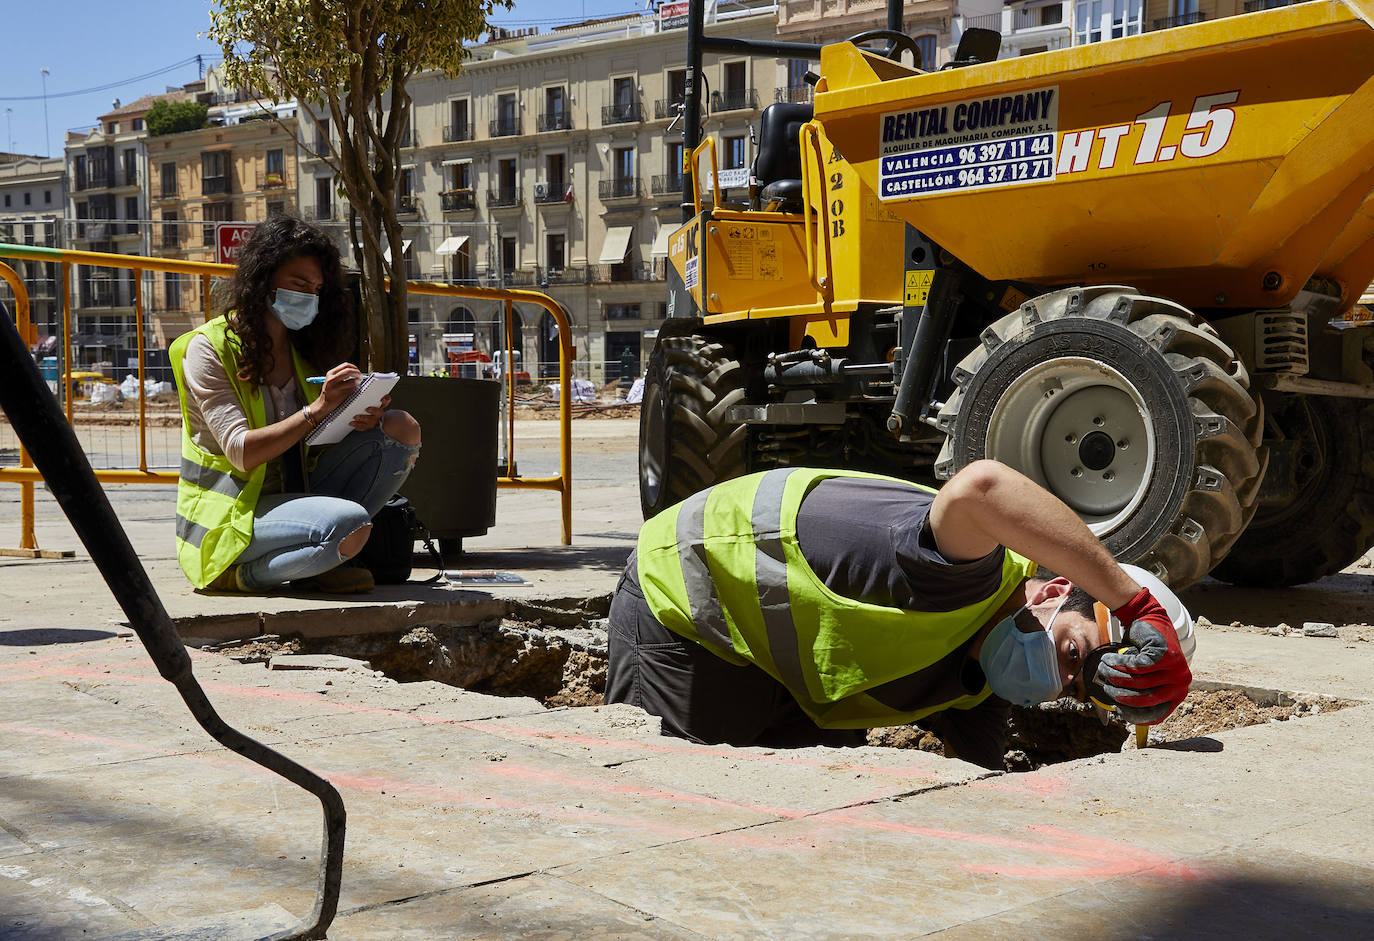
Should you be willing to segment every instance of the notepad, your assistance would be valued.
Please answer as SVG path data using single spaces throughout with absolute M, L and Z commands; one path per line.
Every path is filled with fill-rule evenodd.
M 520 575 L 515 572 L 483 570 L 474 571 L 448 570 L 445 575 L 450 584 L 461 586 L 505 585 L 530 585 L 531 583 Z
M 348 398 L 331 412 L 318 420 L 317 426 L 304 440 L 307 445 L 323 445 L 337 443 L 354 430 L 350 424 L 354 417 L 365 412 L 368 408 L 379 407 L 383 398 L 390 393 L 399 380 L 397 373 L 370 373 L 363 377 Z

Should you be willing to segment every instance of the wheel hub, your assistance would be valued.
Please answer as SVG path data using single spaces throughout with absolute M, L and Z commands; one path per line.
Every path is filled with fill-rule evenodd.
M 1154 456 L 1154 437 L 1140 393 L 1124 375 L 1104 363 L 1080 357 L 1066 357 L 1044 362 L 1023 374 L 1007 389 L 994 408 L 985 455 L 1021 470 L 1073 508 L 1099 537 L 1111 532 L 1142 500 L 1149 483 Z

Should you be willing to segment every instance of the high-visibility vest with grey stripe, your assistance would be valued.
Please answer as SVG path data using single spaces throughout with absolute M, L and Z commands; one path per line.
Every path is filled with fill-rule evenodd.
M 637 574 L 647 603 L 657 619 L 674 632 L 702 644 L 730 663 L 754 663 L 786 686 L 809 716 L 822 728 L 864 728 L 908 723 L 944 708 L 971 708 L 991 695 L 987 686 L 970 694 L 958 684 L 959 659 L 947 697 L 912 708 L 894 695 L 904 679 L 934 666 L 960 649 L 1035 570 L 1035 563 L 1007 550 L 999 589 L 989 598 L 951 611 L 920 612 L 866 603 L 839 595 L 827 588 L 802 555 L 795 528 L 803 497 L 818 483 L 832 476 L 894 480 L 871 474 L 785 467 L 717 484 L 644 523 L 637 545 Z
M 238 339 L 228 332 L 226 319 L 221 316 L 178 338 L 170 346 L 169 355 L 178 391 L 182 420 L 181 462 L 177 501 L 176 537 L 177 557 L 182 569 L 194 586 L 202 589 L 228 568 L 247 546 L 252 537 L 253 513 L 267 472 L 265 463 L 245 473 L 236 469 L 224 455 L 211 453 L 198 447 L 190 436 L 183 364 L 186 349 L 194 335 L 204 335 L 216 352 L 253 430 L 266 426 L 266 412 L 261 387 L 238 380 Z M 304 382 L 311 369 L 292 348 L 293 366 L 300 387 L 310 402 L 319 396 L 318 388 Z

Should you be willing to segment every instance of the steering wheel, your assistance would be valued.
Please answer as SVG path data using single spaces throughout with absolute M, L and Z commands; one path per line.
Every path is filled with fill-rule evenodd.
M 900 58 L 900 52 L 904 49 L 912 53 L 915 67 L 924 68 L 923 58 L 919 47 L 912 37 L 902 32 L 885 29 L 871 29 L 852 36 L 845 40 L 856 45 L 874 40 L 881 39 L 889 40 L 890 44 L 880 53 L 885 57 L 897 62 Z

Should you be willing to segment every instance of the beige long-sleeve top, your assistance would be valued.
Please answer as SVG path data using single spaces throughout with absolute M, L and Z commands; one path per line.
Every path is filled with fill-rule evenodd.
M 193 443 L 204 451 L 224 455 L 236 469 L 247 472 L 244 466 L 245 439 L 250 429 L 248 417 L 236 394 L 223 365 L 208 339 L 198 334 L 189 342 L 183 361 L 183 374 L 187 395 L 188 430 Z M 298 411 L 305 403 L 292 374 L 280 385 L 262 386 L 267 423 L 271 424 Z M 280 461 L 269 462 L 263 493 L 272 493 L 281 491 Z

